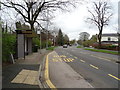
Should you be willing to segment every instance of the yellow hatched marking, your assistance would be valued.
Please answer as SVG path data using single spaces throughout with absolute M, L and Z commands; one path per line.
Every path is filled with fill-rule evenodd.
M 86 61 L 83 60 L 79 60 L 84 63 Z
M 110 74 L 107 74 L 110 76 L 114 78 L 115 79 L 120 80 L 120 79 Z
M 69 60 L 72 62 L 73 62 L 73 60 Z
M 75 57 L 73 58 L 77 59 L 79 58 Z
M 69 58 L 68 60 L 67 58 L 67 62 L 70 62 Z
M 99 68 L 91 64 L 90 65 L 90 66 L 96 69 L 100 69 Z
M 72 63 L 74 59 L 70 58 L 69 59 Z
M 67 58 L 70 60 L 75 60 L 72 58 Z
M 64 61 L 67 62 L 67 60 L 68 59 L 64 58 Z

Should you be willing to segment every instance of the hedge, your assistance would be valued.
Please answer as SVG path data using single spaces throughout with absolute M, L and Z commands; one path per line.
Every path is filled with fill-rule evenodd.
M 16 40 L 16 35 L 14 34 L 2 33 L 2 61 L 5 62 L 10 62 L 10 53 L 15 54 L 15 50 Z

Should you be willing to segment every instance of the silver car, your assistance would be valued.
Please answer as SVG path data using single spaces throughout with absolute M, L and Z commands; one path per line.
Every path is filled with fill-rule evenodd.
M 66 43 L 64 46 L 63 44 L 63 48 L 67 48 L 67 47 Z

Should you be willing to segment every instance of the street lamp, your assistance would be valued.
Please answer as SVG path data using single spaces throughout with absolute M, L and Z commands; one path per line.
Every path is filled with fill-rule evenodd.
M 41 39 L 41 30 L 39 28 L 40 34 L 40 55 L 41 53 L 41 44 L 42 46 Z
M 48 8 L 47 10 L 47 38 L 46 49 L 48 48 L 48 24 L 49 26 L 48 17 Z

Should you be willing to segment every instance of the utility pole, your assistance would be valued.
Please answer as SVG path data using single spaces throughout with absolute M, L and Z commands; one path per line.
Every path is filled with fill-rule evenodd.
M 41 50 L 41 44 L 42 46 L 41 39 L 41 30 L 39 28 L 40 34 L 40 38 L 39 36 L 40 40 L 40 55 L 42 53 Z
M 48 37 L 49 39 L 48 34 L 48 27 L 49 23 L 48 18 L 48 8 L 47 10 L 47 38 L 46 42 L 47 40 L 46 45 L 46 50 L 48 47 Z
M 2 68 L 2 29 L 1 16 L 0 19 L 0 54 L 1 52 L 0 57 L 0 61 L 1 59 L 0 64 L 0 68 Z M 2 81 L 2 71 L 0 69 L 0 80 Z M 2 90 L 2 83 L 1 81 L 0 84 L 0 89 Z M 0 11 L 1 9 L 1 3 L 0 5 Z
M 41 37 L 41 33 L 40 24 L 38 22 L 38 29 L 40 36 L 39 35 L 40 43 L 40 55 L 42 53 L 41 50 L 41 44 L 42 46 Z

